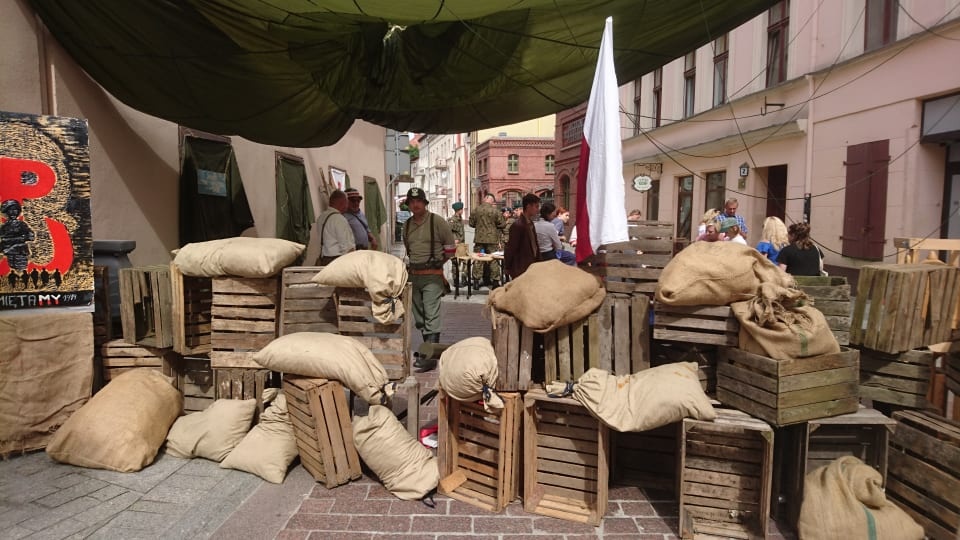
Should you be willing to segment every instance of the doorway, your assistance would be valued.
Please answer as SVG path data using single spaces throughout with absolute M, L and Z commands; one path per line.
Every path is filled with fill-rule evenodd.
M 775 216 L 785 221 L 785 214 L 787 186 L 787 164 L 768 167 L 766 217 Z

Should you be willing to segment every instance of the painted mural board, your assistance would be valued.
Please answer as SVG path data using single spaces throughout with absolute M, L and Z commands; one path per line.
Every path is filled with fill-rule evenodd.
M 71 118 L 6 112 L 0 111 L 0 311 L 92 305 L 94 291 L 88 134 L 87 121 Z

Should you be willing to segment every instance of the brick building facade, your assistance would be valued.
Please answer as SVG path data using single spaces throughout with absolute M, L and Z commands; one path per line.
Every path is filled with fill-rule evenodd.
M 571 223 L 575 223 L 576 217 L 575 201 L 576 197 L 576 181 L 583 131 L 583 124 L 587 107 L 587 101 L 580 105 L 557 113 L 556 117 L 555 154 L 556 158 L 555 171 L 555 200 L 558 206 L 563 206 L 569 209 L 571 213 Z
M 554 139 L 541 137 L 494 137 L 479 144 L 476 151 L 477 161 L 476 178 L 480 181 L 479 196 L 489 193 L 494 194 L 499 204 L 510 206 L 518 205 L 524 194 L 532 192 L 545 198 L 552 199 L 554 187 L 555 151 Z

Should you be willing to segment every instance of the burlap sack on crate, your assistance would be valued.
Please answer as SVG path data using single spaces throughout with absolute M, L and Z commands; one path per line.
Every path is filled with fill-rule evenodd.
M 3 352 L 0 356 L 0 456 L 44 448 L 57 429 L 90 398 L 93 378 L 93 326 L 91 313 L 44 313 L 39 315 L 0 317 L 0 341 L 3 345 Z
M 152 463 L 170 428 L 182 410 L 182 396 L 166 377 L 156 370 L 145 368 L 124 372 L 111 381 L 70 418 L 55 434 L 46 449 L 47 454 L 56 461 L 83 467 L 129 472 L 137 471 Z
M 809 300 L 806 294 L 796 289 L 786 289 L 766 282 L 760 288 L 756 297 L 750 300 L 731 304 L 731 309 L 740 323 L 738 349 L 780 360 L 785 360 L 840 352 L 840 347 L 824 316 L 820 311 L 808 304 Z
M 585 406 L 590 413 L 612 429 L 622 432 L 649 430 L 688 418 L 703 420 L 712 420 L 717 416 L 699 381 L 697 362 L 687 362 L 662 365 L 629 375 L 616 376 L 604 370 L 592 368 L 582 375 L 573 388 L 573 397 Z
M 257 406 L 257 399 L 238 400 L 232 399 L 217 399 L 206 410 L 179 417 L 168 432 L 165 452 L 175 457 L 187 459 L 199 457 L 219 462 L 226 458 L 245 436 L 250 429 Z
M 302 244 L 275 238 L 236 237 L 202 242 L 190 243 L 177 250 L 174 261 L 181 273 L 188 276 L 203 277 L 237 276 L 251 278 L 270 277 L 276 275 L 284 268 L 294 263 L 301 255 L 306 247 Z
M 499 370 L 495 352 L 489 339 L 482 337 L 473 337 L 462 340 L 446 349 L 440 357 L 438 369 L 438 384 L 448 395 L 460 401 L 468 401 L 483 400 L 485 410 L 502 409 L 504 404 L 501 398 L 493 391 L 499 375 Z
M 526 327 L 538 333 L 544 333 L 562 326 L 584 319 L 601 305 L 607 293 L 596 277 L 578 268 L 564 264 L 558 260 L 533 263 L 521 276 L 490 292 L 487 305 L 493 309 L 513 315 Z
M 395 391 L 383 367 L 369 349 L 352 337 L 320 332 L 298 332 L 277 338 L 255 354 L 253 360 L 268 369 L 304 376 L 336 380 L 348 387 L 370 405 L 388 402 Z
M 382 406 L 371 406 L 366 417 L 354 417 L 353 424 L 354 440 L 358 454 L 364 462 L 378 477 L 386 489 L 399 498 L 406 500 L 418 500 L 438 486 L 439 480 L 439 469 L 436 457 L 410 434 L 390 410 Z
M 283 483 L 290 465 L 298 454 L 294 429 L 288 411 L 286 397 L 280 392 L 260 416 L 260 420 L 220 464 L 220 468 L 230 468 L 240 470 L 254 474 L 269 482 L 278 484 Z M 265 396 L 264 401 L 268 401 Z
M 370 296 L 374 318 L 382 324 L 388 324 L 396 321 L 404 315 L 403 303 L 400 298 L 408 280 L 407 270 L 402 260 L 394 255 L 372 250 L 359 250 L 342 255 L 321 270 L 312 280 L 319 284 L 338 287 L 365 288 Z
M 655 294 L 656 300 L 666 305 L 687 306 L 727 305 L 733 302 L 748 300 L 754 296 L 761 283 L 773 283 L 785 288 L 793 284 L 792 277 L 779 269 L 755 249 L 749 246 L 731 242 L 694 242 L 674 256 L 661 273 Z
M 799 537 L 808 540 L 887 539 L 907 540 L 924 538 L 924 530 L 906 512 L 887 500 L 884 493 L 882 476 L 877 470 L 852 456 L 844 456 L 807 474 L 805 478 L 803 499 L 798 524 Z

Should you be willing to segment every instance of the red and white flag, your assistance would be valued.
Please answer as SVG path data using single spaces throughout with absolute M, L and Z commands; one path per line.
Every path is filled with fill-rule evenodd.
M 608 17 L 605 23 L 596 69 L 583 128 L 583 136 L 577 177 L 576 230 L 578 241 L 576 248 L 576 261 L 580 262 L 592 256 L 601 245 L 629 240 L 624 203 L 625 199 L 623 175 L 619 97 L 613 54 L 612 18 Z

